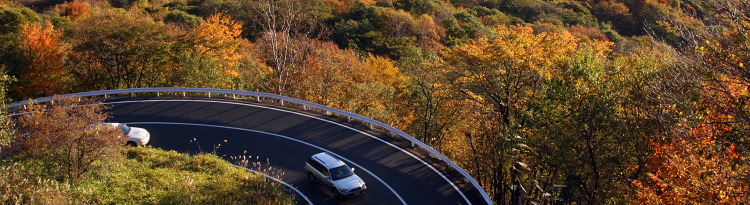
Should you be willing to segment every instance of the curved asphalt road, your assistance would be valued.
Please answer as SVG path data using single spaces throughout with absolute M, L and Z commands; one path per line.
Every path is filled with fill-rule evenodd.
M 407 152 L 383 140 L 352 128 L 319 117 L 256 104 L 210 99 L 196 100 L 155 98 L 153 99 L 128 99 L 121 101 L 108 101 L 113 115 L 111 121 L 128 123 L 133 126 L 146 128 L 151 134 L 150 145 L 167 150 L 175 150 L 181 152 L 213 152 L 236 163 L 230 158 L 238 156 L 248 156 L 252 158 L 251 162 L 258 162 L 262 168 L 273 167 L 272 175 L 281 175 L 280 179 L 298 189 L 314 204 L 480 204 L 479 199 L 471 195 L 458 192 L 467 188 L 457 188 L 434 169 Z M 327 188 L 308 182 L 303 167 L 304 163 L 312 154 L 328 151 L 344 159 L 367 184 L 368 193 L 351 199 L 334 199 Z

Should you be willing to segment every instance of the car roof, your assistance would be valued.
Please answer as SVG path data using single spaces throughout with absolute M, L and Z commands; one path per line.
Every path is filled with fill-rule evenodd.
M 319 153 L 312 156 L 312 157 L 316 159 L 328 168 L 335 168 L 346 164 L 342 161 L 327 153 L 323 152 L 324 153 Z

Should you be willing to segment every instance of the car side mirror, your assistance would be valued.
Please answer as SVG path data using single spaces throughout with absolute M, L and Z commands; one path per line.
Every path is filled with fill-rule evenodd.
M 355 168 L 351 168 L 351 171 L 354 172 L 355 170 Z
M 329 176 L 325 176 L 325 179 L 329 179 L 330 181 L 331 177 Z

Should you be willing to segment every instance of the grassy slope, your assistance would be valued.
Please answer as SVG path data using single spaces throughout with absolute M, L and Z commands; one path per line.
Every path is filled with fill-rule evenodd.
M 212 154 L 189 155 L 145 147 L 123 148 L 120 156 L 115 156 L 106 162 L 100 162 L 81 179 L 69 184 L 47 179 L 36 171 L 40 166 L 39 162 L 0 166 L 0 171 L 9 171 L 0 178 L 0 199 L 1 203 L 46 204 L 52 203 L 91 204 L 293 204 L 293 198 L 282 192 L 279 186 L 266 181 L 263 176 L 247 172 L 230 166 L 228 162 Z

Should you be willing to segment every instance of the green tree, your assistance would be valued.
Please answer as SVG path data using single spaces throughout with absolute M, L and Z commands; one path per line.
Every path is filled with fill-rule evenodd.
M 2 115 L 0 118 L 0 156 L 2 156 L 4 152 L 10 146 L 14 139 L 14 135 L 12 121 L 7 115 Z M 6 113 L 7 108 L 5 104 L 8 99 L 6 98 L 7 88 L 8 83 L 11 81 L 11 77 L 6 74 L 2 65 L 0 65 L 0 113 Z
M 76 23 L 73 41 L 73 51 L 77 54 L 71 57 L 74 63 L 73 72 L 78 82 L 77 88 L 98 89 L 105 89 L 147 87 L 163 85 L 165 79 L 169 79 L 174 70 L 172 56 L 175 37 L 165 24 L 155 21 L 148 16 L 138 11 L 128 11 L 121 9 L 101 9 L 93 11 L 90 17 Z
M 534 149 L 530 157 L 533 164 L 526 180 L 535 179 L 547 184 L 566 184 L 557 197 L 565 200 L 580 203 L 598 204 L 607 202 L 626 203 L 623 199 L 627 191 L 629 171 L 638 167 L 638 158 L 643 156 L 643 150 L 646 146 L 647 137 L 641 136 L 642 132 L 650 132 L 641 119 L 632 116 L 637 106 L 627 106 L 629 101 L 635 96 L 629 95 L 641 87 L 636 84 L 636 79 L 649 79 L 648 76 L 634 76 L 625 69 L 612 69 L 605 53 L 609 50 L 613 43 L 593 41 L 581 44 L 577 50 L 575 57 L 568 62 L 566 68 L 555 73 L 555 77 L 546 83 L 541 99 L 532 104 L 531 119 L 528 128 L 533 134 L 527 141 Z M 543 198 L 538 192 L 531 195 L 537 199 Z M 631 81 L 635 84 L 619 84 Z M 641 127 L 642 131 L 633 127 Z M 618 65 L 624 67 L 629 65 Z
M 22 70 L 25 64 L 22 52 L 19 48 L 20 39 L 19 36 L 24 24 L 38 22 L 42 19 L 33 11 L 17 3 L 2 1 L 0 4 L 0 66 L 4 66 L 6 72 L 11 74 L 16 72 L 14 71 Z
M 0 2 L 0 36 L 4 36 L 10 34 L 18 33 L 21 29 L 24 23 L 37 22 L 41 20 L 39 16 L 32 10 L 28 8 L 22 7 L 21 5 L 8 2 Z

